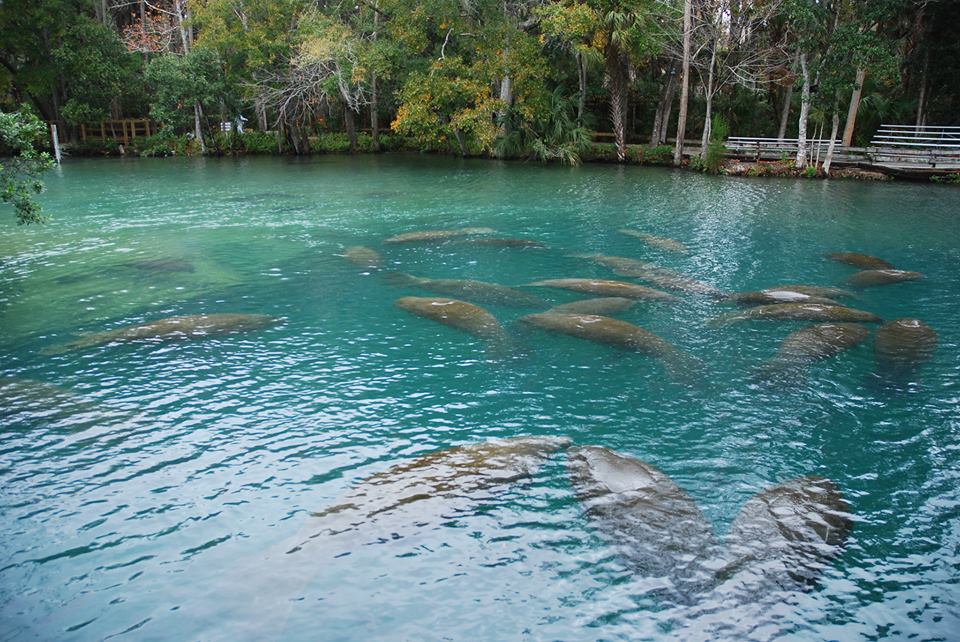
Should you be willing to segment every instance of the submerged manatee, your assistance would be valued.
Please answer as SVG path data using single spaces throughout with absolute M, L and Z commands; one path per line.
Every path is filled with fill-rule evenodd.
M 540 298 L 525 292 L 506 286 L 474 280 L 460 279 L 434 279 L 417 277 L 401 273 L 389 274 L 388 281 L 392 284 L 398 286 L 409 286 L 440 294 L 461 298 L 481 303 L 523 308 L 544 308 L 549 305 Z
M 188 261 L 183 259 L 169 258 L 160 258 L 156 259 L 137 259 L 123 262 L 123 266 L 146 271 L 175 273 L 180 272 L 187 273 L 196 271 L 194 265 Z
M 677 297 L 648 287 L 622 281 L 598 279 L 568 278 L 566 279 L 553 279 L 538 281 L 527 285 L 537 287 L 550 287 L 568 290 L 576 292 L 612 297 L 661 301 L 680 301 Z
M 344 250 L 343 256 L 350 262 L 359 267 L 371 270 L 379 269 L 382 264 L 382 257 L 379 252 L 370 248 L 363 246 L 354 246 Z
M 572 314 L 609 315 L 619 313 L 627 310 L 635 304 L 635 300 L 623 297 L 600 297 L 576 301 L 559 305 L 549 309 L 547 312 L 551 313 Z
M 877 257 L 853 252 L 837 252 L 825 254 L 826 258 L 863 269 L 892 269 L 895 267 L 890 263 Z
M 346 534 L 344 545 L 355 547 L 374 541 L 383 541 L 410 534 L 425 527 L 431 529 L 455 517 L 457 511 L 463 511 L 505 489 L 510 485 L 534 474 L 550 455 L 568 446 L 569 439 L 549 437 L 520 437 L 508 439 L 497 439 L 433 452 L 366 478 L 349 491 L 332 506 L 316 514 L 319 520 L 312 520 L 308 527 L 316 533 L 306 539 Z M 304 545 L 299 543 L 290 552 L 297 552 Z
M 723 302 L 729 302 L 744 306 L 787 303 L 813 303 L 827 305 L 840 305 L 834 299 L 814 296 L 793 290 L 783 289 L 764 289 L 766 290 L 734 293 L 723 298 Z
M 817 578 L 829 561 L 840 552 L 852 528 L 849 506 L 835 483 L 823 478 L 811 476 L 792 480 L 760 492 L 747 502 L 736 517 L 726 538 L 728 558 L 721 576 L 733 585 L 734 589 L 754 596 L 775 587 L 789 590 L 804 587 Z
M 789 291 L 804 294 L 809 296 L 830 299 L 847 298 L 855 296 L 852 292 L 840 288 L 825 286 L 816 286 L 801 284 L 778 285 L 762 291 Z
M 618 230 L 619 233 L 639 239 L 648 245 L 660 249 L 683 254 L 689 254 L 689 250 L 686 245 L 673 239 L 656 236 L 637 230 L 625 228 Z
M 882 322 L 881 318 L 871 313 L 843 306 L 806 303 L 784 303 L 780 304 L 764 305 L 722 315 L 709 322 L 710 325 L 722 325 L 745 320 L 767 320 L 790 321 L 795 320 L 821 322 L 850 322 L 855 323 Z
M 851 323 L 836 323 L 834 324 L 821 324 L 800 329 L 787 336 L 781 344 L 776 356 L 761 367 L 757 373 L 759 377 L 766 379 L 775 379 L 784 382 L 790 380 L 796 381 L 801 378 L 806 368 L 814 363 L 834 356 L 863 342 L 869 335 L 867 328 L 859 324 Z
M 635 573 L 664 582 L 666 595 L 684 601 L 692 594 L 710 584 L 713 577 L 712 567 L 720 552 L 711 527 L 693 500 L 663 472 L 643 462 L 600 447 L 590 446 L 572 449 L 569 460 L 569 472 L 576 495 L 584 507 L 586 516 L 606 541 L 612 544 Z
M 544 249 L 548 247 L 545 244 L 539 241 L 529 239 L 515 238 L 489 237 L 477 237 L 458 241 L 458 243 L 472 245 L 505 248 L 528 249 Z
M 850 276 L 846 281 L 850 285 L 857 288 L 866 288 L 922 279 L 923 275 L 918 272 L 888 269 L 877 269 L 875 270 L 866 270 L 858 272 Z
M 397 306 L 411 313 L 452 327 L 482 339 L 486 342 L 489 350 L 497 355 L 505 355 L 513 351 L 515 344 L 500 324 L 489 312 L 475 305 L 454 299 L 427 297 L 402 297 L 394 302 Z
M 584 314 L 563 314 L 548 312 L 521 317 L 520 321 L 551 331 L 651 356 L 658 360 L 664 367 L 671 379 L 678 382 L 695 381 L 701 374 L 702 365 L 696 358 L 681 351 L 668 342 L 654 334 L 634 324 L 604 316 Z
M 171 317 L 109 331 L 87 335 L 66 344 L 45 350 L 46 355 L 116 343 L 144 341 L 158 341 L 191 340 L 236 333 L 260 330 L 280 323 L 281 319 L 267 315 L 231 313 L 207 314 Z
M 432 243 L 441 242 L 464 236 L 478 235 L 495 233 L 495 229 L 484 227 L 471 227 L 467 228 L 446 230 L 433 230 L 404 233 L 389 238 L 382 242 L 386 244 L 427 243 Z
M 912 318 L 901 318 L 882 325 L 876 332 L 874 350 L 878 371 L 882 374 L 908 374 L 933 357 L 938 341 L 937 332 L 918 319 Z
M 724 295 L 719 289 L 673 270 L 655 265 L 655 264 L 626 257 L 610 256 L 596 254 L 578 255 L 578 256 L 609 268 L 617 275 L 643 280 L 661 288 L 693 294 L 719 297 Z

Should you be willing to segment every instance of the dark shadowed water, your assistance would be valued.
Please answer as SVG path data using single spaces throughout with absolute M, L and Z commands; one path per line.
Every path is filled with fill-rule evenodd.
M 54 219 L 45 227 L 17 228 L 7 210 L 0 241 L 0 639 L 287 639 L 324 640 L 957 639 L 960 625 L 960 428 L 957 346 L 960 335 L 960 190 L 927 185 L 722 179 L 662 170 L 600 166 L 574 168 L 386 156 L 362 158 L 70 161 L 49 176 L 43 206 Z M 807 591 L 769 591 L 732 603 L 708 592 L 678 606 L 658 600 L 657 579 L 635 572 L 591 526 L 572 492 L 562 452 L 518 483 L 407 515 L 406 522 L 310 540 L 324 518 L 315 516 L 366 477 L 445 447 L 520 435 L 555 435 L 637 456 L 667 473 L 695 500 L 718 535 L 724 535 L 743 503 L 764 488 L 794 477 L 817 474 L 837 482 L 851 506 L 856 524 L 843 552 Z M 653 261 L 730 292 L 790 283 L 837 285 L 856 269 L 822 258 L 829 251 L 863 251 L 925 275 L 922 280 L 864 290 L 847 304 L 889 318 L 918 316 L 940 334 L 935 358 L 915 372 L 893 379 L 874 363 L 873 338 L 812 368 L 788 387 L 761 385 L 753 375 L 799 322 L 752 321 L 717 327 L 706 322 L 736 308 L 683 292 L 675 303 L 640 302 L 619 318 L 641 325 L 703 362 L 702 380 L 676 384 L 656 359 L 525 326 L 516 319 L 534 310 L 486 305 L 517 342 L 519 358 L 492 361 L 482 341 L 394 307 L 398 296 L 429 294 L 382 275 L 395 270 L 420 277 L 476 279 L 510 285 L 561 277 L 621 278 L 575 254 L 598 253 Z M 172 316 L 216 312 L 267 314 L 283 320 L 268 329 L 188 341 L 110 344 L 63 352 L 56 349 L 82 335 Z M 544 242 L 546 250 L 472 245 L 382 245 L 383 239 L 404 232 L 472 226 Z M 624 226 L 684 242 L 690 254 L 671 253 L 616 232 Z M 340 254 L 362 244 L 383 254 L 382 272 L 357 267 Z M 528 288 L 553 304 L 578 299 L 569 291 Z

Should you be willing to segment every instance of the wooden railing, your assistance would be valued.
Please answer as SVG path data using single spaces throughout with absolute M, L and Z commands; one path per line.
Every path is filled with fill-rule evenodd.
M 871 145 L 865 151 L 871 163 L 891 168 L 908 169 L 914 168 L 945 169 L 960 169 L 960 126 L 927 126 L 883 124 L 871 141 Z
M 102 140 L 112 140 L 126 144 L 135 137 L 150 136 L 158 130 L 156 125 L 151 119 L 122 119 L 103 121 L 96 125 L 81 125 L 80 130 L 81 140 L 85 141 L 91 138 L 98 138 Z
M 732 137 L 728 138 L 725 145 L 729 153 L 739 156 L 751 157 L 757 160 L 764 159 L 777 159 L 781 157 L 795 157 L 798 150 L 799 138 Z M 808 152 L 812 160 L 825 156 L 830 143 L 830 139 L 823 139 L 813 138 L 806 141 Z M 841 140 L 836 139 L 834 151 L 835 155 L 846 153 Z

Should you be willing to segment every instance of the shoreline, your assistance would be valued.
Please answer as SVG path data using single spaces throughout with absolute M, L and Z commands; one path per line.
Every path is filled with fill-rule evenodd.
M 417 150 L 393 139 L 396 144 L 382 150 L 362 149 L 352 153 L 345 149 L 317 149 L 308 154 L 294 154 L 273 149 L 252 151 L 239 149 L 211 150 L 204 154 L 197 151 L 184 151 L 168 148 L 159 153 L 139 150 L 134 141 L 126 149 L 121 143 L 114 147 L 83 144 L 77 146 L 66 144 L 63 149 L 65 159 L 76 158 L 155 158 L 290 157 L 307 158 L 319 156 L 372 156 L 396 154 L 409 154 L 457 159 L 534 163 L 542 165 L 559 165 L 556 161 L 543 161 L 533 158 L 518 157 L 500 158 L 482 154 L 465 155 L 443 150 Z M 835 163 L 829 176 L 818 167 L 812 172 L 813 166 L 800 170 L 793 167 L 792 161 L 751 160 L 734 157 L 726 157 L 719 172 L 711 175 L 747 178 L 784 178 L 810 180 L 838 179 L 877 182 L 919 183 L 945 185 L 960 185 L 960 172 L 936 176 L 896 176 L 855 166 Z M 685 155 L 683 164 L 676 168 L 672 162 L 672 146 L 627 145 L 628 157 L 623 163 L 617 160 L 614 146 L 610 143 L 591 143 L 590 147 L 581 155 L 579 164 L 650 167 L 658 167 L 707 174 L 701 170 L 690 166 L 693 157 Z

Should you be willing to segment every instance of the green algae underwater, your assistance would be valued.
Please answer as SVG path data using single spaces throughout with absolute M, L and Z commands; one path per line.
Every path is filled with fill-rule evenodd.
M 0 228 L 0 536 L 0 626 L 5 638 L 386 639 L 563 639 L 950 639 L 960 628 L 960 464 L 957 360 L 960 244 L 960 191 L 938 186 L 718 178 L 651 168 L 592 166 L 572 168 L 399 155 L 350 158 L 72 160 L 50 173 L 42 199 L 49 225 Z M 713 591 L 676 605 L 660 598 L 665 578 L 639 572 L 594 525 L 572 487 L 563 448 L 502 482 L 411 512 L 411 520 L 321 541 L 319 515 L 391 471 L 451 447 L 527 435 L 568 439 L 573 446 L 600 445 L 660 469 L 691 498 L 718 539 L 726 535 L 742 507 L 760 491 L 809 474 L 832 480 L 850 506 L 853 526 L 843 550 L 810 585 L 737 600 Z M 790 334 L 809 322 L 748 320 L 725 326 L 710 322 L 739 309 L 715 296 L 672 290 L 675 299 L 618 304 L 615 318 L 643 327 L 699 363 L 698 382 L 674 381 L 658 358 L 544 330 L 519 319 L 543 309 L 481 302 L 519 349 L 513 359 L 491 359 L 483 340 L 395 306 L 400 297 L 448 296 L 422 289 L 432 280 L 466 279 L 511 286 L 552 306 L 593 296 L 526 284 L 553 279 L 612 279 L 644 285 L 584 256 L 635 258 L 731 294 L 790 284 L 842 286 L 858 268 L 824 258 L 830 252 L 865 252 L 924 278 L 855 291 L 841 303 L 889 319 L 918 317 L 939 335 L 933 359 L 894 378 L 874 355 L 875 322 L 867 339 L 809 365 L 788 386 L 763 384 L 756 376 Z M 57 351 L 90 335 L 171 317 L 221 314 L 259 315 L 272 321 L 247 331 L 212 333 L 194 341 L 128 341 Z M 383 243 L 401 233 L 492 228 L 494 232 L 437 242 Z

